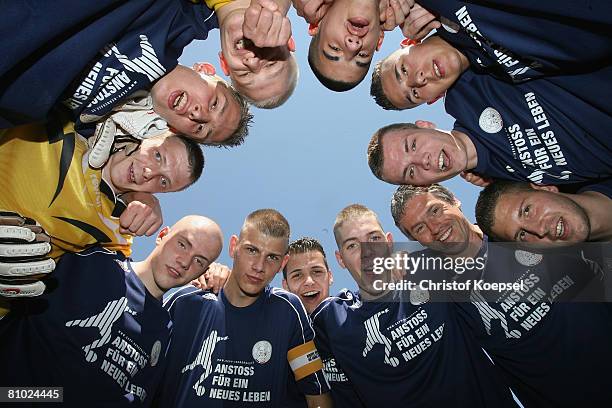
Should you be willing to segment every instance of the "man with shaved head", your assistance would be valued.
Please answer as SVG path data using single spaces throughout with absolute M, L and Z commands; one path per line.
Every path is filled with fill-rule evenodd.
M 0 383 L 15 387 L 56 385 L 64 388 L 63 402 L 70 406 L 83 406 L 88 403 L 105 403 L 111 407 L 135 404 L 145 406 L 149 404 L 160 377 L 170 337 L 170 317 L 161 302 L 162 295 L 171 288 L 183 285 L 200 276 L 219 255 L 223 245 L 222 233 L 218 225 L 209 218 L 191 215 L 182 219 L 173 226 L 163 228 L 158 234 L 154 250 L 141 262 L 133 262 L 122 254 L 99 247 L 93 247 L 81 253 L 67 253 L 60 258 L 56 268 L 47 281 L 47 292 L 40 297 L 24 299 L 14 305 L 10 313 L 0 321 L 0 356 L 13 369 L 0 372 Z

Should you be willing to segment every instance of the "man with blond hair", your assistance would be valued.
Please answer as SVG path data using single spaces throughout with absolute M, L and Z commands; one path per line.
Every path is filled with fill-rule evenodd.
M 329 407 L 328 385 L 322 371 L 322 364 L 313 341 L 314 334 L 305 310 L 298 297 L 281 289 L 271 288 L 269 284 L 275 275 L 287 263 L 287 249 L 290 231 L 288 221 L 276 210 L 262 209 L 253 212 L 247 216 L 239 234 L 230 237 L 229 252 L 234 261 L 231 274 L 218 296 L 191 287 L 180 290 L 164 302 L 173 319 L 175 336 L 169 352 L 168 363 L 159 398 L 159 406 L 230 406 L 235 407 L 284 406 L 303 405 L 303 394 L 309 407 Z

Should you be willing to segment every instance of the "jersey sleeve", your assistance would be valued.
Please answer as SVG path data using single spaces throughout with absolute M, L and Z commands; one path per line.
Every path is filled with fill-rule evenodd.
M 314 332 L 309 318 L 300 300 L 294 294 L 287 297 L 295 318 L 291 320 L 293 324 L 292 333 L 289 349 L 287 353 L 287 358 L 290 368 L 293 373 L 299 390 L 305 395 L 319 395 L 330 391 L 330 389 L 323 372 L 323 365 L 317 349 L 314 342 Z
M 312 314 L 313 318 L 312 323 L 315 333 L 315 343 L 323 363 L 324 369 L 324 374 L 330 386 L 334 407 L 339 408 L 345 408 L 366 407 L 360 399 L 352 384 L 335 358 L 332 351 L 328 335 L 325 326 L 325 313 L 321 313 L 326 306 L 332 302 L 328 300 L 323 302 Z

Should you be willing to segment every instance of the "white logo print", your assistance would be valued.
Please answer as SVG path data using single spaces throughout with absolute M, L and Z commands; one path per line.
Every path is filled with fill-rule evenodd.
M 81 347 L 85 353 L 85 359 L 89 362 L 95 362 L 97 359 L 97 354 L 92 350 L 103 346 L 110 341 L 112 325 L 118 320 L 127 308 L 127 298 L 123 297 L 122 298 L 109 302 L 101 313 L 84 319 L 72 320 L 65 323 L 65 327 L 72 327 L 76 326 L 81 327 L 98 327 L 100 334 L 100 338 L 88 345 Z
M 259 363 L 263 364 L 269 361 L 271 357 L 272 350 L 272 346 L 269 342 L 265 340 L 261 340 L 254 344 L 252 351 L 253 358 Z
M 390 355 L 392 344 L 390 340 L 380 332 L 380 324 L 378 318 L 381 315 L 389 312 L 388 307 L 386 309 L 377 313 L 365 321 L 364 324 L 366 331 L 366 344 L 363 353 L 363 357 L 366 357 L 376 344 L 380 344 L 384 346 L 385 357 L 383 362 L 396 368 L 399 364 L 399 360 L 394 357 L 390 357 Z
M 515 258 L 521 265 L 529 267 L 535 266 L 541 262 L 544 256 L 541 254 L 534 253 L 523 250 L 515 250 Z
M 503 121 L 499 112 L 495 109 L 491 107 L 486 107 L 483 111 L 480 116 L 479 121 L 479 125 L 485 132 L 493 134 L 498 132 L 502 129 L 503 125 Z
M 517 330 L 513 330 L 509 331 L 507 321 L 504 314 L 490 306 L 484 298 L 478 291 L 475 290 L 471 292 L 470 299 L 479 312 L 483 323 L 486 329 L 488 335 L 491 335 L 491 322 L 494 320 L 499 320 L 500 324 L 504 331 L 506 338 L 521 338 L 521 333 Z
M 200 351 L 193 362 L 182 369 L 181 373 L 191 370 L 198 366 L 202 366 L 204 368 L 204 372 L 192 388 L 193 388 L 198 396 L 202 396 L 205 392 L 205 388 L 202 384 L 212 371 L 211 358 L 217 343 L 228 339 L 228 336 L 222 337 L 218 336 L 217 330 L 213 330 L 208 337 L 204 340 Z
M 141 56 L 132 59 L 121 53 L 115 45 L 113 45 L 106 51 L 105 56 L 107 57 L 114 54 L 118 61 L 121 62 L 124 67 L 127 71 L 139 73 L 146 75 L 149 80 L 153 81 L 163 76 L 166 70 L 159 61 L 153 47 L 149 41 L 147 35 L 140 35 Z

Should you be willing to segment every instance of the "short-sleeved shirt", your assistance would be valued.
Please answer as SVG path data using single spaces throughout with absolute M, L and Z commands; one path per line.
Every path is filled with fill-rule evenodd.
M 92 126 L 82 125 L 78 119 L 89 121 L 105 115 L 119 102 L 139 90 L 149 90 L 155 81 L 176 67 L 183 48 L 195 39 L 207 39 L 208 31 L 219 26 L 215 13 L 204 4 L 185 0 L 142 0 L 120 1 L 103 0 L 76 4 L 69 1 L 54 2 L 38 1 L 35 10 L 19 1 L 3 9 L 3 19 L 20 19 L 18 28 L 2 37 L 9 50 L 14 47 L 11 41 L 14 36 L 20 37 L 19 43 L 25 42 L 30 55 L 24 51 L 9 51 L 18 55 L 13 59 L 6 56 L 5 61 L 11 61 L 12 65 L 2 67 L 0 81 L 4 86 L 0 90 L 0 127 L 9 127 L 24 123 L 45 120 L 53 107 L 60 103 L 71 111 L 81 133 L 89 135 Z M 61 23 L 50 25 L 49 20 Z
M 458 317 L 452 304 L 430 302 L 425 292 L 413 292 L 413 297 L 405 294 L 404 298 L 394 298 L 400 291 L 386 296 L 393 296 L 377 301 L 363 302 L 358 294 L 344 289 L 339 295 L 325 300 L 311 315 L 317 335 L 315 339 L 331 379 L 336 380 L 331 382 L 334 401 L 357 400 L 364 406 L 407 407 L 430 407 L 447 406 L 466 407 L 515 406 L 510 392 L 469 331 L 458 324 Z
M 0 383 L 4 386 L 63 386 L 64 404 L 76 407 L 93 406 L 118 406 L 141 407 L 148 406 L 162 375 L 165 356 L 170 338 L 170 318 L 161 301 L 153 297 L 133 270 L 129 261 L 119 254 L 97 247 L 78 254 L 65 254 L 47 280 L 47 291 L 40 298 L 24 299 L 14 303 L 11 312 L 0 321 L 0 353 L 5 369 L 0 370 Z
M 172 343 L 168 355 L 168 364 L 159 398 L 159 407 L 193 407 L 197 406 L 218 407 L 271 407 L 304 406 L 304 401 L 297 399 L 290 391 L 296 387 L 303 395 L 317 395 L 330 391 L 322 370 L 322 364 L 313 342 L 313 332 L 304 307 L 296 296 L 280 289 L 267 287 L 252 305 L 241 308 L 232 306 L 222 290 L 219 296 L 191 288 L 184 288 L 172 295 L 164 304 L 171 314 L 174 326 Z
M 609 304 L 588 302 L 602 299 L 604 273 L 599 263 L 599 256 L 591 257 L 601 251 L 587 245 L 575 250 L 566 248 L 556 253 L 540 254 L 498 244 L 487 243 L 486 238 L 480 256 L 486 256 L 485 272 L 478 278 L 488 283 L 521 283 L 520 289 L 497 292 L 471 289 L 468 300 L 455 303 L 462 321 L 467 325 L 504 375 L 507 381 L 525 407 L 561 407 L 590 406 L 603 407 L 612 405 L 612 382 L 609 374 L 612 358 L 609 342 L 612 337 L 612 323 Z
M 88 164 L 88 146 L 86 140 L 74 132 L 72 122 L 53 121 L 45 125 L 39 124 L 26 125 L 0 132 L 0 174 L 4 175 L 0 180 L 0 209 L 13 211 L 36 220 L 43 226 L 52 239 L 54 258 L 64 252 L 78 252 L 98 243 L 112 250 L 120 250 L 128 257 L 131 251 L 132 236 L 120 234 L 119 217 L 126 205 L 116 195 L 110 185 L 102 176 L 102 170 L 91 169 Z
M 439 36 L 463 52 L 470 61 L 471 67 L 477 71 L 486 73 L 504 81 L 515 83 L 546 76 L 591 72 L 608 65 L 612 55 L 612 45 L 609 34 L 612 27 L 612 7 L 608 1 L 586 1 L 573 4 L 562 2 L 519 0 L 510 2 L 502 0 L 468 2 L 464 1 L 422 0 L 420 4 L 436 14 L 444 17 L 442 27 L 437 30 Z
M 541 79 L 513 85 L 499 81 L 489 75 L 479 75 L 467 70 L 448 91 L 445 101 L 446 111 L 456 119 L 454 128 L 468 135 L 476 147 L 478 162 L 473 171 L 495 178 L 534 182 L 540 184 L 565 184 L 604 179 L 612 176 L 612 137 L 607 130 L 612 128 L 612 117 L 546 79 Z

